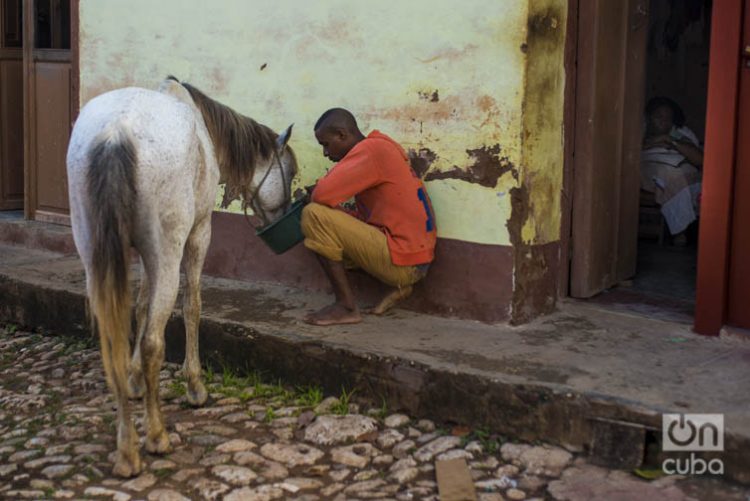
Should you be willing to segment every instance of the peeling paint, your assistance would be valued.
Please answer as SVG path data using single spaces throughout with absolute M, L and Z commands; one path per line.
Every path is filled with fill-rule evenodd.
M 439 93 L 437 89 L 431 92 L 429 91 L 418 91 L 418 95 L 420 99 L 431 102 L 438 102 L 439 100 Z
M 456 179 L 481 185 L 490 188 L 495 188 L 499 178 L 508 172 L 512 173 L 514 179 L 518 180 L 518 172 L 508 158 L 499 156 L 501 150 L 500 145 L 497 144 L 489 147 L 485 146 L 481 148 L 472 150 L 465 150 L 470 158 L 474 159 L 474 163 L 466 168 L 460 168 L 455 165 L 453 169 L 446 171 L 434 171 L 430 172 L 424 177 L 425 181 L 429 181 L 445 179 Z
M 529 217 L 529 196 L 527 188 L 523 186 L 513 188 L 509 191 L 511 202 L 511 217 L 507 220 L 506 225 L 511 243 L 514 247 L 519 248 L 523 246 L 524 242 L 522 236 L 522 231 L 525 224 Z
M 554 311 L 557 297 L 556 286 L 559 251 L 557 245 L 532 245 L 527 243 L 523 236 L 524 229 L 531 215 L 531 206 L 528 186 L 522 185 L 510 190 L 512 213 L 507 222 L 507 228 L 513 247 L 514 282 L 510 320 L 512 324 L 526 323 L 538 315 Z
M 458 110 L 463 108 L 464 104 L 461 98 L 457 96 L 450 96 L 442 100 L 433 102 L 429 101 L 429 105 L 421 103 L 409 103 L 402 106 L 397 106 L 384 108 L 378 105 L 367 111 L 365 114 L 369 119 L 383 119 L 400 121 L 405 120 L 419 121 L 435 123 L 440 123 L 459 118 Z
M 414 171 L 419 178 L 423 178 L 426 173 L 437 158 L 437 154 L 427 148 L 420 148 L 419 150 L 409 149 L 408 154 L 411 166 Z

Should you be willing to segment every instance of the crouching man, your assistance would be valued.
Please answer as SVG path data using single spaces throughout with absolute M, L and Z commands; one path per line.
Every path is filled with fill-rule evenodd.
M 335 302 L 308 316 L 306 322 L 316 325 L 327 325 L 359 323 L 362 319 L 346 274 L 346 268 L 358 267 L 392 288 L 371 311 L 380 315 L 411 294 L 413 285 L 425 276 L 430 263 L 433 259 L 436 240 L 435 220 L 430 201 L 422 183 L 411 168 L 404 150 L 387 135 L 374 131 L 365 137 L 359 129 L 353 115 L 345 109 L 335 108 L 325 112 L 315 124 L 315 137 L 322 147 L 324 156 L 337 163 L 315 186 L 311 195 L 311 203 L 306 206 L 302 215 L 302 230 L 305 236 L 304 245 L 315 253 L 333 287 Z M 341 204 L 354 197 L 356 204 L 355 210 L 342 208 Z

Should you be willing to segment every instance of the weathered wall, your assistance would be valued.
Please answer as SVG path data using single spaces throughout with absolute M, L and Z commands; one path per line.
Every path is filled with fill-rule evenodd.
M 80 0 L 80 72 L 82 104 L 101 92 L 126 85 L 153 87 L 168 73 L 202 88 L 207 94 L 278 130 L 295 122 L 292 144 L 302 167 L 295 186 L 309 184 L 329 167 L 311 133 L 314 122 L 325 109 L 338 105 L 349 109 L 358 117 L 363 132 L 378 129 L 392 136 L 414 154 L 413 165 L 423 177 L 435 207 L 440 238 L 491 246 L 514 246 L 552 243 L 559 240 L 560 196 L 562 173 L 562 98 L 565 4 L 564 0 L 474 0 L 470 1 L 384 0 L 374 8 L 343 0 L 330 0 L 322 4 L 303 0 L 283 0 L 279 2 L 148 0 Z M 512 276 L 518 263 L 490 263 L 510 279 L 496 285 L 510 290 L 519 279 Z M 476 299 L 509 315 L 510 305 L 500 297 L 480 297 Z M 459 256 L 451 256 L 455 270 L 461 267 Z
M 292 122 L 296 123 L 292 143 L 303 165 L 299 183 L 311 182 L 328 168 L 311 131 L 317 117 L 329 107 L 342 106 L 354 111 L 365 131 L 380 129 L 429 160 L 428 189 L 434 203 L 442 237 L 489 244 L 510 244 L 504 221 L 510 214 L 508 190 L 515 185 L 511 167 L 519 164 L 524 55 L 521 49 L 526 29 L 525 0 L 456 2 L 384 0 L 375 8 L 365 8 L 357 2 L 334 0 L 323 3 L 295 0 L 277 2 L 150 0 L 106 1 L 81 1 L 81 80 L 82 104 L 100 92 L 125 85 L 155 86 L 168 73 L 195 84 L 220 101 L 279 130 Z
M 530 0 L 527 24 L 528 30 L 524 49 L 527 55 L 522 113 L 522 151 L 523 165 L 518 186 L 512 189 L 513 210 L 508 223 L 510 238 L 514 248 L 514 287 L 510 320 L 516 323 L 524 322 L 539 314 L 551 311 L 556 304 L 559 263 L 559 247 L 561 216 L 561 197 L 564 158 L 562 125 L 563 121 L 565 82 L 564 57 L 568 7 L 566 2 L 559 0 Z

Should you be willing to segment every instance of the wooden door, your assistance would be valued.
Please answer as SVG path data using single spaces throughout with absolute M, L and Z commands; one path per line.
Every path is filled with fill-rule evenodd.
M 0 210 L 22 209 L 24 200 L 23 115 L 23 69 L 22 0 L 0 0 Z
M 730 254 L 729 286 L 727 324 L 750 330 L 750 139 L 750 77 L 750 0 L 744 0 L 744 21 L 742 39 L 742 53 L 740 63 L 740 73 L 737 118 L 737 148 L 735 165 Z
M 71 0 L 34 0 L 25 2 L 25 24 L 26 30 L 24 55 L 26 99 L 26 149 L 27 187 L 26 208 L 27 218 L 56 223 L 69 224 L 68 190 L 65 159 L 69 137 L 72 128 L 73 110 L 71 40 Z
M 580 0 L 579 7 L 574 154 L 573 159 L 574 170 L 571 245 L 570 293 L 574 297 L 589 297 L 635 274 L 637 243 L 640 145 L 645 86 L 645 64 L 648 23 L 648 0 Z

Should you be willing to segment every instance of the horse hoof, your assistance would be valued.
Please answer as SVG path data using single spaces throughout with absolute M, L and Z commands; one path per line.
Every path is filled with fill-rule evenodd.
M 147 438 L 145 443 L 145 447 L 148 452 L 152 454 L 157 454 L 162 455 L 171 452 L 172 449 L 170 441 L 166 431 L 163 430 L 162 432 L 158 434 L 155 438 Z
M 145 393 L 145 384 L 142 374 L 139 378 L 131 374 L 128 379 L 128 386 L 129 398 L 134 399 L 142 398 Z
M 192 385 L 189 382 L 186 397 L 189 403 L 194 406 L 200 406 L 204 405 L 207 400 L 208 396 L 207 391 L 205 387 L 202 382 L 198 381 Z
M 143 469 L 140 456 L 137 451 L 128 459 L 123 453 L 119 452 L 117 454 L 117 458 L 114 465 L 113 472 L 114 475 L 122 478 L 130 478 L 139 475 Z

